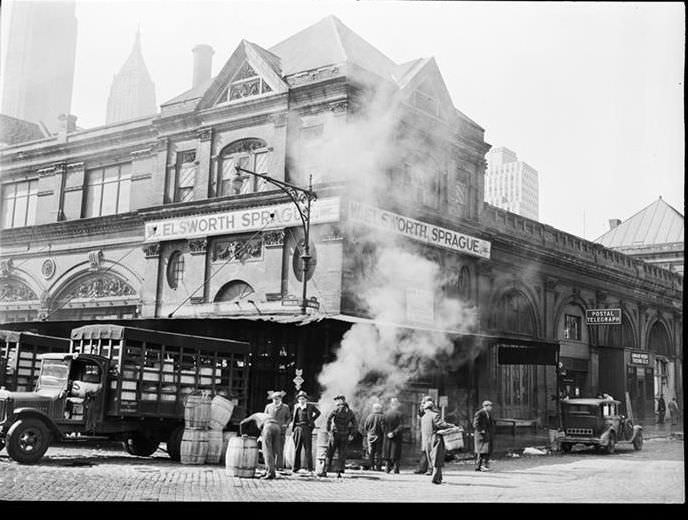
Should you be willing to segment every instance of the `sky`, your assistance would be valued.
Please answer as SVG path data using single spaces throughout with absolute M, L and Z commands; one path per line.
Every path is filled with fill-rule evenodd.
M 342 22 L 398 64 L 422 57 L 435 57 L 456 108 L 485 129 L 485 140 L 494 147 L 506 146 L 539 172 L 540 222 L 593 241 L 609 229 L 608 219 L 627 219 L 660 197 L 684 215 L 684 141 L 683 102 L 685 6 L 681 3 L 583 2 L 453 2 L 384 1 L 150 0 L 91 0 L 76 2 L 78 31 L 72 111 L 80 128 L 104 125 L 107 99 L 112 80 L 131 52 L 137 28 L 141 31 L 142 54 L 155 85 L 158 105 L 191 88 L 193 46 L 203 43 L 213 46 L 213 75 L 217 74 L 243 38 L 267 48 L 329 15 L 336 15 Z M 2 48 L 6 48 L 6 27 L 12 2 L 2 1 Z

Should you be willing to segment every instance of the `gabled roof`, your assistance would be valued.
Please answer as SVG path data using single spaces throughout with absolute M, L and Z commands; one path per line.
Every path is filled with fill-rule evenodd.
M 331 15 L 312 25 L 268 49 L 273 53 L 281 58 L 283 74 L 287 75 L 346 62 L 354 64 L 385 78 L 390 79 L 397 66 L 394 62 L 342 23 L 337 17 Z
M 44 138 L 49 136 L 50 134 L 43 130 L 39 124 L 16 118 L 4 114 L 0 114 L 0 144 L 12 145 L 20 143 Z
M 610 248 L 614 248 L 684 242 L 684 216 L 663 200 L 660 196 L 657 200 L 594 241 Z

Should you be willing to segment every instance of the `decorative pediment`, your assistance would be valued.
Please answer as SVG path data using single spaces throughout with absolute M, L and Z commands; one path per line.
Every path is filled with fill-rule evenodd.
M 82 278 L 69 285 L 61 294 L 59 299 L 62 300 L 66 299 L 70 300 L 77 299 L 97 299 L 128 296 L 136 296 L 136 291 L 125 281 L 113 274 L 100 274 Z
M 205 93 L 199 105 L 201 109 L 269 94 L 287 92 L 288 86 L 282 79 L 278 57 L 252 43 L 243 40 L 237 48 Z
M 6 278 L 1 280 L 0 281 L 0 302 L 31 301 L 38 300 L 38 298 L 34 291 L 27 285 L 23 282 L 19 280 L 11 278 Z
M 446 121 L 451 120 L 456 110 L 438 67 L 434 59 L 430 59 L 415 67 L 409 78 L 405 78 L 401 86 L 402 95 L 406 98 L 409 104 L 417 109 Z

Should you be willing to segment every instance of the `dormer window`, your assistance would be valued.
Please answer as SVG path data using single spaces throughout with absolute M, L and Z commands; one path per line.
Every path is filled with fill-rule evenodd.
M 227 87 L 223 91 L 218 100 L 218 103 L 223 103 L 229 101 L 234 101 L 249 97 L 257 96 L 265 93 L 272 92 L 272 88 L 257 74 L 248 62 L 244 62 Z

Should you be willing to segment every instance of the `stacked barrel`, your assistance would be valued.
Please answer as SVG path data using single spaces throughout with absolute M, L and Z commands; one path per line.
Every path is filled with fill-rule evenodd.
M 182 464 L 205 464 L 208 454 L 209 449 L 208 436 L 208 428 L 210 421 L 211 401 L 210 392 L 206 391 L 196 391 L 187 396 L 184 409 L 185 425 L 180 448 L 180 460 Z
M 225 434 L 223 431 L 230 419 L 234 408 L 233 402 L 221 396 L 217 395 L 213 397 L 210 406 L 210 412 L 208 436 L 208 452 L 206 462 L 210 464 L 217 464 L 222 462 L 224 450 L 226 450 L 224 443 L 224 438 Z M 230 435 L 232 433 L 226 432 Z

